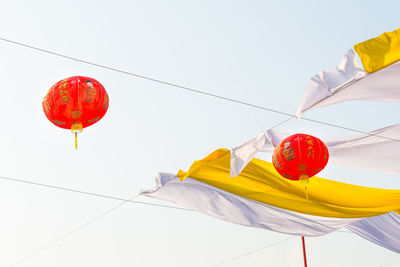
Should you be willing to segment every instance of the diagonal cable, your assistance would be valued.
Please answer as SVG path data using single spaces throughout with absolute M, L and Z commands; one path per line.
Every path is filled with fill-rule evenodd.
M 400 261 L 397 261 L 393 262 L 381 265 L 378 267 L 391 266 L 396 264 L 400 264 Z
M 53 246 L 66 238 L 71 235 L 79 231 L 94 222 L 100 219 L 113 211 L 123 205 L 132 200 L 140 195 L 140 194 L 132 197 L 121 202 L 117 205 L 109 209 L 93 218 L 81 225 L 67 232 L 58 238 L 44 246 L 35 251 L 20 259 L 10 266 L 11 267 L 17 266 L 47 249 Z
M 243 105 L 258 109 L 259 109 L 295 118 L 296 115 L 274 109 L 231 98 L 211 93 L 185 86 L 174 83 L 169 82 L 151 77 L 127 71 L 97 63 L 73 57 L 55 52 L 12 40 L 0 37 L 0 40 L 6 42 L 27 48 L 49 54 L 71 60 L 94 66 L 116 72 L 123 74 L 150 81 L 162 84 L 173 87 L 179 88 L 193 93 L 200 94 Z M 378 137 L 398 142 L 400 141 L 396 139 L 369 133 L 364 131 L 359 130 L 343 126 L 325 122 L 313 119 L 302 117 L 302 119 L 312 122 L 328 126 L 342 129 L 350 131 Z
M 250 255 L 259 251 L 262 250 L 275 246 L 287 241 L 296 237 L 298 236 L 292 236 L 288 238 L 282 240 L 268 245 L 258 249 L 245 253 L 235 257 L 229 259 L 214 265 L 212 267 L 223 265 L 227 263 L 231 262 L 243 257 Z M 352 232 L 340 230 L 335 231 L 338 232 L 353 234 Z
M 76 193 L 88 195 L 98 197 L 104 198 L 129 202 L 131 203 L 147 205 L 161 207 L 175 209 L 189 211 L 193 211 L 193 210 L 180 207 L 171 206 L 167 205 L 152 203 L 148 202 L 138 201 L 132 199 L 128 199 L 112 196 L 96 193 L 85 191 L 69 188 L 57 186 L 41 183 L 25 180 L 20 179 L 1 176 L 0 175 L 0 179 L 17 182 L 22 183 L 39 186 L 49 188 L 66 191 Z
M 268 245 L 258 249 L 254 250 L 251 251 L 240 255 L 229 259 L 222 262 L 216 264 L 211 267 L 213 267 L 223 265 L 227 263 L 231 262 L 243 257 L 250 255 L 259 251 L 262 250 L 272 247 L 285 242 L 296 237 L 297 236 L 291 236 L 291 237 L 284 239 L 274 243 Z

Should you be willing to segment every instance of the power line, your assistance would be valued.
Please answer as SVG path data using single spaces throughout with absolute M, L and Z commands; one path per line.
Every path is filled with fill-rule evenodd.
M 194 211 L 189 209 L 184 208 L 152 203 L 132 200 L 137 197 L 141 195 L 139 194 L 127 199 L 107 195 L 90 192 L 52 185 L 14 178 L 0 176 L 0 179 L 16 182 L 39 186 L 54 189 L 93 196 L 122 201 L 116 205 L 79 226 L 67 232 L 58 238 L 44 246 L 38 249 L 19 260 L 14 263 L 11 267 L 16 266 L 24 262 L 56 244 L 63 240 L 69 236 L 79 231 L 87 226 L 92 223 L 100 219 L 111 212 L 128 202 L 153 206 L 182 210 L 187 211 Z
M 122 201 L 115 206 L 109 209 L 97 216 L 93 218 L 81 225 L 69 231 L 53 241 L 19 260 L 15 262 L 12 266 L 16 266 L 22 263 L 58 243 L 69 236 L 75 233 L 108 214 L 114 210 L 128 202 L 139 204 L 142 204 L 160 207 L 167 208 L 189 211 L 194 211 L 189 209 L 165 205 L 132 200 L 137 197 L 141 195 L 140 194 L 128 199 L 111 196 L 79 190 L 63 187 L 46 184 L 25 180 L 1 176 L 0 175 L 0 179 L 32 185 L 71 192 L 93 196 Z M 251 251 L 246 253 L 217 264 L 213 266 L 218 266 L 238 259 L 254 253 L 260 250 L 266 249 L 273 246 L 277 245 L 295 237 L 293 236 L 286 239 L 269 245 L 256 250 Z M 339 230 L 339 232 L 352 233 Z
M 284 120 L 281 122 L 271 127 L 270 129 L 273 129 L 291 120 L 292 119 L 294 118 L 292 117 L 287 118 L 289 119 Z
M 19 260 L 13 264 L 12 263 L 11 267 L 16 266 L 22 263 L 36 255 L 51 247 L 69 236 L 77 232 L 92 223 L 98 220 L 128 202 L 132 202 L 134 198 L 138 197 L 140 195 L 136 195 L 132 197 L 123 201 L 117 205 L 111 208 L 91 219 L 83 224 L 64 234 L 58 238 L 46 245 Z
M 394 261 L 396 262 L 387 263 L 389 264 L 380 265 L 379 267 L 389 266 L 400 263 L 400 261 Z
M 145 202 L 135 201 L 133 199 L 141 195 L 139 194 L 127 199 L 120 198 L 101 194 L 84 191 L 63 187 L 34 182 L 20 179 L 12 178 L 8 177 L 0 176 L 0 179 L 33 185 L 54 189 L 77 193 L 99 197 L 116 200 L 121 200 L 122 202 L 100 214 L 79 226 L 69 231 L 62 235 L 58 238 L 44 246 L 38 249 L 17 261 L 9 267 L 17 266 L 22 263 L 46 250 L 63 240 L 69 236 L 79 231 L 87 226 L 92 223 L 100 219 L 126 203 L 131 202 L 139 204 L 143 204 L 161 207 L 170 208 L 188 211 L 193 211 L 193 210 L 182 208 Z M 263 249 L 276 245 L 295 237 L 293 236 L 286 239 L 259 249 L 241 255 L 231 259 L 225 261 L 213 266 L 218 266 L 237 259 L 248 255 Z
M 272 247 L 285 242 L 296 237 L 297 236 L 293 236 L 282 240 L 268 245 L 258 249 L 245 253 L 235 257 L 229 259 L 214 265 L 213 266 L 213 267 L 223 265 L 229 262 L 234 261 L 240 258 L 250 255 L 259 251 L 262 250 Z M 336 230 L 336 232 L 339 232 L 353 234 L 353 232 L 351 232 L 340 230 Z
M 268 245 L 258 249 L 254 250 L 251 251 L 240 255 L 229 259 L 222 262 L 218 263 L 214 265 L 213 266 L 213 267 L 223 265 L 229 262 L 231 262 L 243 257 L 244 257 L 257 252 L 261 250 L 263 250 L 277 245 L 287 241 L 296 237 L 297 236 L 293 236 L 282 240 Z
M 85 191 L 69 188 L 57 186 L 41 183 L 25 180 L 20 179 L 1 176 L 0 175 L 0 179 L 17 182 L 22 183 L 39 186 L 49 188 L 60 190 L 62 190 L 75 193 L 83 194 L 92 196 L 104 198 L 115 200 L 117 200 L 139 204 L 154 206 L 168 208 L 182 210 L 188 211 L 192 211 L 194 210 L 184 208 L 171 206 L 167 205 L 152 203 L 140 201 L 136 201 L 131 199 L 127 199 L 96 193 Z
M 211 93 L 185 86 L 134 73 L 122 70 L 104 65 L 76 58 L 33 46 L 0 37 L 0 40 L 17 45 L 42 52 L 60 57 L 94 66 L 127 75 L 178 88 L 194 93 L 200 94 L 235 103 L 287 116 L 290 118 L 272 127 L 274 128 L 296 117 L 295 115 L 277 110 L 231 98 Z M 124 204 L 128 202 L 134 203 L 182 210 L 193 211 L 189 209 L 165 205 L 132 200 L 140 195 L 127 199 L 79 190 L 40 183 L 19 179 L 0 176 L 1 179 L 23 183 L 61 190 L 104 198 L 123 201 L 122 202 L 90 220 L 78 227 L 66 233 L 59 238 L 22 259 L 14 264 L 14 266 L 23 262 L 46 249 L 50 247 L 83 228 L 103 217 Z M 382 138 L 398 142 L 400 142 L 400 140 L 395 139 L 373 134 L 355 129 L 321 121 L 303 117 L 304 120 L 328 126 Z M 217 264 L 213 266 L 218 266 L 238 259 L 249 255 L 261 250 L 266 249 L 284 242 L 295 237 L 290 237 L 280 241 L 246 253 Z M 348 234 L 352 232 L 344 232 Z M 395 262 L 388 265 L 398 263 Z
M 66 191 L 76 193 L 93 196 L 98 197 L 109 199 L 116 200 L 138 204 L 148 205 L 153 206 L 180 210 L 189 211 L 193 211 L 195 210 L 179 207 L 166 205 L 147 202 L 141 201 L 137 201 L 132 199 L 128 199 L 102 194 L 85 191 L 69 188 L 57 186 L 41 183 L 25 180 L 14 178 L 7 177 L 3 176 L 0 176 L 0 179 L 22 183 L 39 186 L 54 189 Z M 336 230 L 336 232 L 349 233 L 353 234 L 353 232 L 346 231 L 342 230 Z
M 270 108 L 231 98 L 207 92 L 189 87 L 165 81 L 147 76 L 142 75 L 122 70 L 116 68 L 93 62 L 69 56 L 48 50 L 26 44 L 8 39 L 0 37 L 0 40 L 6 42 L 52 55 L 75 61 L 94 66 L 116 72 L 131 76 L 142 79 L 174 87 L 188 91 L 194 93 L 200 94 L 235 103 L 275 113 L 282 115 L 288 116 L 292 118 L 296 118 L 296 115 Z M 371 136 L 374 136 L 394 141 L 400 142 L 400 140 L 374 134 L 343 126 L 325 122 L 313 119 L 302 117 L 302 119 L 312 122 L 328 126 L 346 130 L 364 134 Z

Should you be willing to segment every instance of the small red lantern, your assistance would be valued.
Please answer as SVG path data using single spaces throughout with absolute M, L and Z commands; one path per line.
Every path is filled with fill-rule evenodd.
M 283 140 L 274 150 L 272 158 L 273 164 L 278 173 L 284 177 L 291 180 L 299 180 L 308 182 L 308 178 L 314 176 L 326 166 L 329 158 L 329 153 L 325 144 L 319 139 L 310 135 L 304 134 L 294 134 Z
M 92 78 L 80 76 L 75 76 L 60 81 L 53 85 L 47 93 L 42 103 L 44 112 L 47 118 L 56 126 L 66 129 L 71 129 L 71 131 L 75 136 L 75 147 L 77 150 L 77 133 L 82 132 L 82 129 L 95 123 L 103 117 L 107 111 L 109 104 L 109 100 L 108 95 L 104 88 L 99 82 Z

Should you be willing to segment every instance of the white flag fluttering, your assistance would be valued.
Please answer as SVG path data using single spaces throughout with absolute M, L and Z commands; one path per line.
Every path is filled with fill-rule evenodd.
M 400 28 L 394 31 L 385 33 L 375 38 L 365 41 L 354 46 L 354 48 L 361 60 L 364 69 L 358 63 L 354 50 L 349 50 L 340 64 L 332 69 L 323 71 L 311 77 L 305 91 L 305 94 L 296 114 L 299 119 L 303 112 L 325 106 L 341 102 L 355 100 L 396 101 L 400 101 L 400 65 L 398 63 L 400 59 Z
M 364 238 L 365 238 L 374 243 L 396 252 L 400 254 L 400 217 L 396 212 L 391 212 L 383 215 L 365 218 L 362 220 L 353 223 L 347 226 L 348 229 Z
M 346 88 L 352 85 L 357 81 L 367 76 L 367 73 L 361 69 L 358 63 L 353 50 L 349 50 L 339 65 L 332 69 L 323 71 L 311 77 L 306 88 L 305 94 L 296 114 L 297 118 L 304 112 L 315 108 L 332 104 L 339 102 L 346 101 L 346 97 L 352 97 L 348 93 L 348 89 L 344 90 Z M 354 91 L 352 88 L 350 91 Z
M 341 102 L 355 100 L 395 101 L 400 101 L 400 64 L 395 64 L 369 75 L 362 79 L 362 71 L 356 72 L 349 67 L 350 71 L 346 70 L 337 70 L 337 76 L 333 75 L 328 78 L 326 78 L 328 72 L 323 72 L 311 78 L 307 87 L 305 95 L 299 108 L 296 114 L 298 119 L 303 112 L 325 106 L 335 104 Z M 347 75 L 351 77 L 348 80 L 344 81 L 343 80 Z M 342 82 L 339 86 L 333 87 L 336 84 Z
M 161 173 L 156 178 L 157 184 L 156 188 L 152 190 L 142 192 L 143 195 L 172 202 L 184 207 L 233 223 L 248 226 L 261 228 L 287 234 L 309 236 L 318 236 L 332 232 L 354 222 L 358 221 L 364 218 L 342 218 L 322 217 L 299 213 L 276 207 L 242 197 L 220 189 L 196 180 L 189 177 L 182 181 L 173 174 Z
M 161 173 L 156 177 L 157 185 L 154 189 L 142 192 L 142 195 L 172 202 L 184 207 L 200 212 L 204 214 L 237 224 L 265 229 L 287 234 L 305 236 L 318 236 L 332 232 L 346 226 L 350 230 L 374 243 L 396 252 L 400 253 L 400 216 L 393 212 L 378 216 L 365 218 L 337 218 L 316 216 L 295 212 L 265 204 L 236 195 L 196 180 L 189 177 L 182 181 L 173 174 Z
M 330 162 L 336 164 L 340 165 L 389 173 L 400 174 L 400 142 L 396 141 L 400 135 L 400 124 L 397 124 L 373 131 L 368 134 L 360 134 L 351 136 L 334 138 L 319 138 L 327 145 L 330 155 Z M 231 162 L 230 175 L 233 177 L 238 176 L 243 169 L 258 152 L 268 152 L 272 153 L 275 148 L 282 140 L 290 135 L 290 134 L 275 130 L 268 130 L 251 139 L 231 150 Z

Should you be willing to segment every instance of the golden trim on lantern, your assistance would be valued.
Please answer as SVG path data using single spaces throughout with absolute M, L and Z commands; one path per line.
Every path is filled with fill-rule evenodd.
M 282 174 L 282 176 L 288 179 L 292 179 L 294 178 L 290 175 L 286 174 Z
M 98 116 L 92 119 L 88 120 L 88 123 L 93 123 L 99 120 L 101 118 Z
M 103 106 L 102 106 L 105 111 L 108 107 L 109 103 L 109 98 L 107 92 L 104 96 L 104 101 Z
M 54 123 L 58 125 L 65 125 L 66 123 L 66 122 L 58 120 L 53 120 L 53 124 Z

